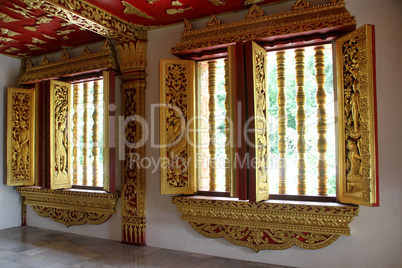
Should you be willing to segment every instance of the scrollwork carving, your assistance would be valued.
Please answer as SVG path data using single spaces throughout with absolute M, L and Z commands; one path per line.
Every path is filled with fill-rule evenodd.
M 10 185 L 25 185 L 23 184 L 33 185 L 34 181 L 34 130 L 35 128 L 33 118 L 35 117 L 34 110 L 35 102 L 34 95 L 34 91 L 29 89 L 21 89 L 9 88 L 8 97 L 8 122 L 7 126 L 8 130 L 7 137 L 8 144 L 7 151 L 7 184 Z
M 270 201 L 255 203 L 227 198 L 217 200 L 210 198 L 197 196 L 199 197 L 172 197 L 172 202 L 182 214 L 182 220 L 188 221 L 195 230 L 206 237 L 217 238 L 222 237 L 234 244 L 248 247 L 257 251 L 265 249 L 286 249 L 294 245 L 307 249 L 316 249 L 325 247 L 329 245 L 342 235 L 349 235 L 349 229 L 348 225 L 358 213 L 359 208 L 340 204 L 324 205 L 318 204 L 298 204 L 294 202 L 285 202 L 279 203 Z
M 119 195 L 118 191 L 114 193 L 94 192 L 62 191 L 58 190 L 41 189 L 33 187 L 20 187 L 17 189 L 24 201 L 24 205 L 31 205 L 32 209 L 40 216 L 44 217 L 48 217 L 57 222 L 62 223 L 68 227 L 74 225 L 81 225 L 86 223 L 99 225 L 103 223 L 109 219 L 111 215 L 115 213 L 115 208 Z

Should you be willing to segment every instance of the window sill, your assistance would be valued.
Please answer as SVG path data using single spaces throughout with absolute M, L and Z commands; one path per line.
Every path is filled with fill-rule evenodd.
M 21 195 L 23 201 L 23 205 L 30 205 L 35 212 L 40 216 L 45 217 L 49 217 L 54 221 L 62 223 L 68 227 L 74 225 L 82 225 L 86 223 L 97 225 L 104 223 L 116 212 L 115 207 L 119 196 L 119 192 L 112 193 L 108 193 L 104 191 L 86 190 L 77 190 L 73 189 L 63 190 L 58 190 L 42 189 L 38 187 L 18 187 L 17 190 Z
M 199 233 L 207 237 L 214 238 L 224 237 L 228 241 L 234 244 L 251 248 L 257 252 L 264 249 L 272 249 L 283 250 L 295 245 L 305 249 L 317 249 L 329 246 L 341 236 L 350 236 L 349 224 L 358 214 L 360 207 L 329 202 L 316 202 L 273 200 L 256 203 L 245 201 L 240 201 L 236 198 L 201 196 L 172 196 L 171 202 L 176 205 L 178 209 L 182 214 L 181 220 L 186 221 Z

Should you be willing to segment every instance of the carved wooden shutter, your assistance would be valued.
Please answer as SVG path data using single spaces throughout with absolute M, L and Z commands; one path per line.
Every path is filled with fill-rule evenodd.
M 8 88 L 7 124 L 7 185 L 12 186 L 29 186 L 34 185 L 35 179 L 35 169 L 34 165 L 35 151 L 35 89 Z
M 72 123 L 70 109 L 72 105 L 72 93 L 71 84 L 54 80 L 50 80 L 50 105 L 49 126 L 50 154 L 49 158 L 50 178 L 50 189 L 54 189 L 71 188 L 72 184 L 72 174 L 71 155 L 72 145 L 70 141 L 71 136 L 67 134 L 72 132 L 70 131 Z
M 160 106 L 161 162 L 161 194 L 193 194 L 196 189 L 195 166 L 195 132 L 193 131 L 195 127 L 194 112 L 195 107 L 194 90 L 194 81 L 195 65 L 193 61 L 183 60 L 160 60 Z
M 249 168 L 248 172 L 249 186 L 249 199 L 251 203 L 269 199 L 268 174 L 268 162 L 269 148 L 268 143 L 269 139 L 268 124 L 268 100 L 269 102 L 266 74 L 267 76 L 267 59 L 265 49 L 250 41 L 245 43 L 245 52 L 247 79 L 247 110 L 248 125 L 244 126 L 249 130 L 247 138 L 249 142 Z M 254 134 L 251 130 L 255 130 Z
M 337 54 L 338 95 L 339 111 L 339 198 L 341 202 L 370 206 L 379 206 L 377 147 L 376 104 L 375 72 L 374 35 L 374 26 L 370 25 L 364 25 L 355 31 L 337 40 L 336 44 Z

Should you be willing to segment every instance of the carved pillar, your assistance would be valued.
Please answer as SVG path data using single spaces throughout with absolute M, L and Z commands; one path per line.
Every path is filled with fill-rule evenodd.
M 279 141 L 278 145 L 279 155 L 279 187 L 278 185 L 279 194 L 286 194 L 286 148 L 287 150 L 286 137 L 287 120 L 286 109 L 286 104 L 285 81 L 285 52 L 281 51 L 276 53 L 277 59 L 277 73 L 278 95 L 278 127 Z
M 216 73 L 217 65 L 216 61 L 209 61 L 208 64 L 208 78 L 209 84 L 208 88 L 209 92 L 209 127 L 210 141 L 209 145 L 210 159 L 210 187 L 209 191 L 213 191 L 217 190 L 217 185 L 216 178 L 217 180 L 216 154 L 217 156 L 216 149 L 216 139 L 217 135 L 216 120 L 216 87 L 217 89 L 216 80 Z
M 140 144 L 141 139 L 145 137 L 140 121 L 145 118 L 145 93 L 146 83 L 145 79 L 146 75 L 145 71 L 146 67 L 146 54 L 147 40 L 139 40 L 139 41 L 120 44 L 117 46 L 120 56 L 120 64 L 121 76 L 122 106 L 125 123 L 125 143 L 124 152 L 125 158 L 122 165 L 122 221 L 123 243 L 131 244 L 141 246 L 146 245 L 145 234 L 146 223 L 145 216 L 145 171 L 140 165 L 132 164 L 129 158 L 135 156 L 138 161 L 145 157 L 145 145 Z
M 306 194 L 306 162 L 305 164 L 306 144 L 305 138 L 306 130 L 306 123 L 305 125 L 306 117 L 306 113 L 305 108 L 306 98 L 304 90 L 304 49 L 299 49 L 295 51 L 296 69 L 296 80 L 297 92 L 296 96 L 297 110 L 297 117 L 296 115 L 297 122 L 297 127 L 298 141 L 297 145 L 298 155 L 298 184 L 297 186 L 298 194 Z
M 327 195 L 327 164 L 326 159 L 327 143 L 326 139 L 327 127 L 326 117 L 327 118 L 325 106 L 326 104 L 326 93 L 324 89 L 325 83 L 325 70 L 324 51 L 324 47 L 320 46 L 315 48 L 315 62 L 316 76 L 317 90 L 316 94 L 317 108 L 317 128 L 318 136 L 317 147 L 319 155 L 318 164 L 317 166 L 318 170 L 318 195 Z

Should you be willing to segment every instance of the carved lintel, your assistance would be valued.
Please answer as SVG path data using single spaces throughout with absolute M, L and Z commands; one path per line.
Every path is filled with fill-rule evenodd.
M 348 225 L 358 214 L 360 208 L 341 204 L 331 204 L 321 205 L 321 203 L 298 204 L 294 202 L 281 201 L 280 204 L 273 201 L 255 203 L 244 201 L 240 201 L 236 198 L 222 198 L 218 200 L 211 198 L 198 196 L 192 197 L 186 197 L 178 196 L 171 199 L 181 213 L 183 221 L 188 221 L 195 230 L 204 236 L 214 238 L 222 237 L 234 244 L 248 247 L 257 251 L 265 249 L 286 249 L 294 245 L 307 249 L 316 249 L 325 247 L 331 244 L 340 236 L 348 236 L 350 232 Z
M 186 30 L 182 34 L 181 40 L 171 50 L 171 54 L 181 54 L 187 51 L 219 45 L 232 43 L 242 41 L 262 39 L 274 36 L 278 37 L 283 35 L 296 34 L 307 31 L 326 29 L 337 27 L 354 27 L 356 23 L 355 17 L 350 14 L 346 9 L 344 3 L 331 3 L 318 6 L 311 6 L 305 9 L 289 11 L 276 14 L 262 16 L 251 19 L 246 19 L 234 22 L 215 24 L 211 27 L 207 27 L 199 29 Z
M 193 29 L 193 25 L 186 19 L 184 17 L 184 32 L 189 31 Z
M 91 54 L 89 50 L 85 49 L 81 56 L 73 58 L 60 60 L 60 61 L 49 63 L 44 65 L 34 66 L 27 61 L 27 65 L 25 73 L 21 77 L 18 82 L 20 84 L 28 84 L 43 80 L 89 71 L 98 70 L 113 69 L 118 70 L 119 68 L 115 52 L 113 48 L 107 49 L 109 47 L 110 41 L 106 39 L 103 49 L 103 51 Z
M 81 225 L 86 223 L 93 224 L 101 224 L 111 217 L 110 216 L 116 212 L 115 208 L 119 195 L 118 191 L 114 193 L 96 192 L 68 191 L 53 190 L 36 188 L 37 187 L 19 187 L 17 190 L 24 199 L 24 205 L 31 205 L 32 209 L 40 216 L 45 217 L 49 217 L 54 221 L 62 223 L 68 227 L 74 225 Z

